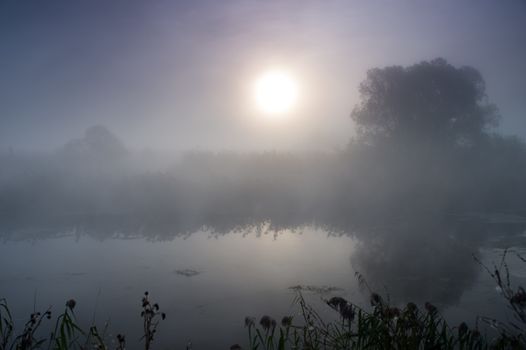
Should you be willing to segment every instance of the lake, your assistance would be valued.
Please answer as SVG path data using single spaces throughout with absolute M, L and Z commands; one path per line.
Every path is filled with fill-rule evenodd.
M 413 301 L 421 305 L 426 301 L 433 302 L 452 324 L 465 320 L 473 324 L 478 314 L 506 319 L 505 304 L 490 277 L 476 262 L 472 255 L 476 255 L 486 264 L 499 261 L 502 247 L 524 247 L 523 225 L 491 225 L 486 219 L 486 225 L 494 234 L 490 236 L 466 239 L 458 233 L 433 239 L 425 233 L 420 240 L 413 234 L 388 234 L 380 230 L 370 230 L 368 234 L 332 232 L 310 225 L 274 231 L 270 224 L 264 223 L 226 233 L 207 229 L 196 232 L 158 235 L 142 232 L 105 232 L 89 230 L 30 230 L 5 232 L 0 249 L 0 295 L 7 299 L 18 324 L 23 323 L 34 308 L 45 310 L 50 304 L 57 314 L 70 297 L 78 301 L 75 310 L 80 323 L 87 325 L 93 320 L 101 327 L 109 321 L 108 335 L 126 334 L 128 348 L 138 348 L 142 330 L 140 301 L 144 291 L 149 291 L 152 300 L 158 302 L 168 318 L 159 325 L 159 334 L 154 343 L 155 349 L 182 348 L 190 341 L 194 349 L 227 348 L 232 344 L 246 342 L 245 316 L 260 317 L 267 314 L 279 320 L 283 315 L 296 314 L 297 310 L 292 304 L 296 291 L 290 287 L 299 287 L 307 298 L 323 313 L 331 313 L 321 300 L 337 294 L 361 305 L 368 305 L 368 292 L 355 276 L 356 270 L 364 276 L 371 287 L 397 304 Z M 513 282 L 522 283 L 526 278 L 522 264 L 510 255 L 509 263 Z M 399 225 L 409 230 L 409 223 Z

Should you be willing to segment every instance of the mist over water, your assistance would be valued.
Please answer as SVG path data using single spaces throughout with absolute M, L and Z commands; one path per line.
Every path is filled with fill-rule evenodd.
M 207 349 L 218 342 L 226 346 L 243 337 L 242 320 L 247 315 L 288 312 L 294 286 L 315 298 L 335 294 L 344 295 L 359 304 L 367 304 L 367 292 L 380 291 L 395 305 L 411 302 L 436 304 L 447 318 L 455 322 L 479 315 L 503 316 L 494 286 L 477 261 L 488 263 L 498 260 L 502 247 L 521 252 L 526 244 L 526 143 L 518 136 L 503 135 L 497 127 L 503 118 L 488 96 L 482 73 L 469 66 L 454 66 L 440 58 L 405 66 L 389 66 L 369 70 L 359 89 L 360 100 L 350 114 L 356 130 L 342 149 L 331 151 L 270 151 L 200 151 L 180 152 L 140 151 L 130 148 L 119 138 L 119 130 L 96 124 L 53 151 L 27 152 L 6 148 L 0 155 L 0 241 L 0 294 L 20 310 L 17 319 L 30 309 L 29 300 L 59 305 L 72 296 L 88 307 L 96 305 L 96 319 L 118 316 L 114 329 L 133 334 L 141 331 L 133 321 L 134 304 L 146 289 L 155 294 L 169 315 L 167 336 L 159 341 L 164 347 L 183 346 L 189 339 Z M 509 267 L 514 280 L 524 282 L 519 261 L 511 261 Z M 202 328 L 216 329 L 203 338 L 198 332 Z M 80 312 L 80 320 L 89 323 L 90 313 Z M 170 338 L 170 332 L 184 335 Z
M 346 276 L 344 284 L 348 285 L 357 270 L 376 288 L 385 288 L 395 302 L 413 301 L 422 303 L 430 300 L 446 308 L 458 304 L 464 292 L 475 286 L 481 268 L 473 260 L 482 250 L 502 246 L 522 245 L 526 222 L 521 201 L 525 188 L 514 180 L 526 171 L 515 159 L 525 157 L 522 141 L 494 136 L 476 149 L 432 149 L 433 153 L 400 147 L 383 148 L 351 143 L 346 151 L 329 153 L 226 153 L 190 152 L 179 156 L 131 151 L 111 132 L 103 126 L 95 126 L 51 154 L 4 154 L 1 158 L 1 230 L 5 248 L 16 241 L 38 242 L 48 239 L 58 242 L 66 237 L 75 237 L 80 242 L 65 244 L 64 249 L 78 251 L 78 256 L 89 255 L 90 247 L 84 252 L 82 247 L 93 240 L 114 246 L 117 240 L 130 239 L 151 241 L 137 246 L 171 242 L 177 246 L 181 240 L 205 234 L 214 241 L 228 240 L 227 236 L 244 237 L 253 242 L 255 237 L 273 237 L 274 245 L 266 246 L 258 264 L 272 262 L 274 249 L 284 249 L 285 242 L 306 229 L 321 237 L 319 253 L 332 256 L 334 240 L 347 242 L 340 256 Z M 236 239 L 237 248 L 220 244 L 228 255 L 236 255 L 248 248 Z M 297 284 L 317 284 L 309 279 L 284 281 L 278 290 Z M 207 243 L 207 251 L 194 254 L 205 260 L 215 244 Z M 109 256 L 103 265 L 112 271 L 116 262 Z M 145 248 L 143 255 L 138 247 L 137 257 L 153 255 L 151 248 Z M 180 269 L 199 269 L 200 259 Z M 515 172 L 503 172 L 504 166 L 514 166 Z M 83 270 L 81 265 L 68 273 L 75 274 Z M 12 265 L 11 259 L 4 254 L 3 261 Z M 340 281 L 336 279 L 324 283 L 338 285 Z M 305 252 L 304 265 L 312 252 Z M 300 249 L 291 245 L 287 251 Z M 157 269 L 154 263 L 148 268 Z

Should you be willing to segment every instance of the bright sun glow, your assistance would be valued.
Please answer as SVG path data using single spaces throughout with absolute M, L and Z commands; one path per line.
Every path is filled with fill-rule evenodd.
M 268 71 L 261 76 L 256 82 L 255 87 L 255 96 L 258 107 L 264 112 L 270 114 L 282 114 L 290 111 L 296 102 L 298 95 L 298 87 L 296 81 L 287 73 L 283 71 Z

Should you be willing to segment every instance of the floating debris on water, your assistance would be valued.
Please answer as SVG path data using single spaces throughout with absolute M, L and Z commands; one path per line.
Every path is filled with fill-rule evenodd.
M 338 292 L 343 290 L 342 288 L 334 286 L 330 286 L 324 285 L 320 286 L 312 285 L 295 285 L 297 286 L 292 286 L 287 289 L 290 289 L 296 291 L 303 291 L 316 293 L 321 294 L 329 293 L 334 292 Z
M 184 269 L 180 270 L 175 270 L 175 273 L 179 275 L 181 275 L 187 277 L 192 277 L 197 275 L 201 273 L 202 272 L 191 269 Z

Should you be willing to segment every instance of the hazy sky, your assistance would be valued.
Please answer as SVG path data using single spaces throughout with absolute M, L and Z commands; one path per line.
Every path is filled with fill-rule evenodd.
M 526 2 L 517 0 L 501 1 L 468 0 L 360 1 L 249 1 L 75 0 L 54 1 L 4 0 L 0 2 L 0 149 L 47 149 L 57 147 L 69 139 L 80 136 L 84 129 L 95 124 L 107 125 L 131 147 L 161 149 L 332 149 L 344 146 L 354 129 L 348 114 L 358 100 L 357 87 L 369 68 L 396 64 L 407 65 L 441 56 L 455 65 L 470 65 L 480 70 L 485 78 L 490 99 L 499 106 L 503 117 L 501 130 L 526 136 Z M 298 80 L 300 95 L 296 108 L 285 119 L 270 121 L 255 109 L 251 88 L 255 79 L 270 66 L 286 69 Z

